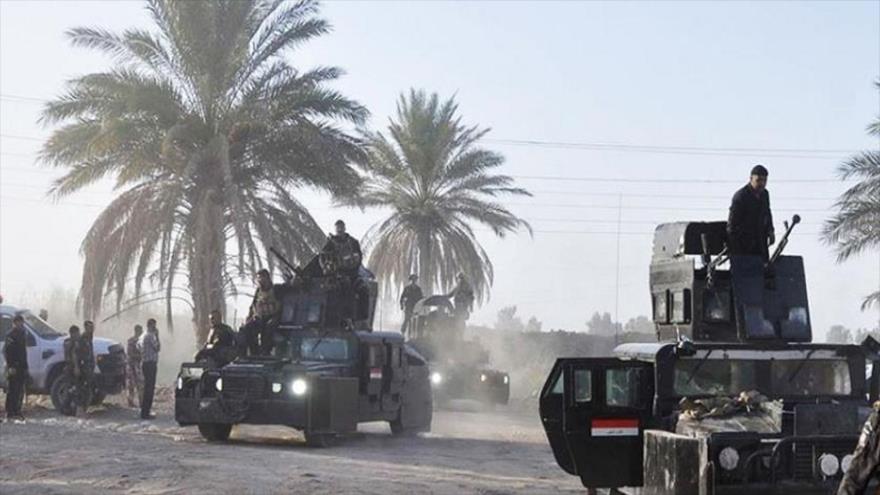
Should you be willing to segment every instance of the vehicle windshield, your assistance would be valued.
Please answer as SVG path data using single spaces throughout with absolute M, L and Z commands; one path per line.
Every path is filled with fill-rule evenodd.
M 292 332 L 286 335 L 278 336 L 274 350 L 275 357 L 289 358 L 295 360 L 322 361 L 329 361 L 333 362 L 353 359 L 355 350 L 350 338 L 337 336 L 301 335 Z
M 24 319 L 27 325 L 42 338 L 47 339 L 55 339 L 65 336 L 63 334 L 52 327 L 46 322 L 30 312 L 31 311 L 24 311 L 19 313 Z
M 736 356 L 731 353 L 716 350 L 711 355 L 704 351 L 693 357 L 679 359 L 675 364 L 674 375 L 674 390 L 677 396 L 732 396 L 744 391 L 757 390 L 770 397 L 797 396 L 849 395 L 852 391 L 850 371 L 848 362 L 831 351 L 822 350 L 811 355 L 809 351 L 789 351 L 775 354 L 771 352 L 741 351 L 742 356 Z

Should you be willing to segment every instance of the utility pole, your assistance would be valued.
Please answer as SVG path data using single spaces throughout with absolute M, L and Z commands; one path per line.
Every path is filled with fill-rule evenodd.
M 616 243 L 616 273 L 615 296 L 615 312 L 614 314 L 615 344 L 619 344 L 619 328 L 620 324 L 619 315 L 620 276 L 620 250 L 621 232 L 622 210 L 622 194 L 618 194 L 618 201 Z

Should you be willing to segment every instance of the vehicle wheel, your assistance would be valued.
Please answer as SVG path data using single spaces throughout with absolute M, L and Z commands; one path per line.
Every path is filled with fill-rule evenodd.
M 306 444 L 311 447 L 318 448 L 325 448 L 334 445 L 337 439 L 336 435 L 332 433 L 317 433 L 306 431 L 304 433 Z
M 53 406 L 61 415 L 72 416 L 76 415 L 76 402 L 74 394 L 74 384 L 66 377 L 62 376 L 53 381 L 50 391 L 50 395 Z
M 99 391 L 94 391 L 91 400 L 90 405 L 95 406 L 102 404 L 103 402 L 106 398 L 106 393 Z
M 201 423 L 197 425 L 200 433 L 208 442 L 222 442 L 227 441 L 230 435 L 232 426 L 231 424 Z
M 399 418 L 396 420 L 388 422 L 393 436 L 408 437 L 412 437 L 417 435 L 419 431 L 417 428 L 405 428 Z

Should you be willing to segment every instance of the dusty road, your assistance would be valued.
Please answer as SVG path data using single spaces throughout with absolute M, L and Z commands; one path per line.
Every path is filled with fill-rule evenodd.
M 349 493 L 401 494 L 422 493 L 446 494 L 585 493 L 578 480 L 565 474 L 556 466 L 535 415 L 499 411 L 473 412 L 466 407 L 436 413 L 432 433 L 416 438 L 393 438 L 385 424 L 364 424 L 357 435 L 332 448 L 322 449 L 306 448 L 301 435 L 291 429 L 270 427 L 240 427 L 234 430 L 229 444 L 209 444 L 202 440 L 195 428 L 179 428 L 171 417 L 169 403 L 160 404 L 159 419 L 148 423 L 135 418 L 135 411 L 118 405 L 101 406 L 84 419 L 57 416 L 53 411 L 31 404 L 27 421 L 0 424 L 0 490 L 1 494 L 110 493 L 153 494 L 236 493 L 305 493 L 326 494 Z

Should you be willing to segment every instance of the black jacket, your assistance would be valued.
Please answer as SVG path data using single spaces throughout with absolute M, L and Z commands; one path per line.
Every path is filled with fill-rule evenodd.
M 407 313 L 411 313 L 416 303 L 423 298 L 423 291 L 417 284 L 411 283 L 405 287 L 400 297 L 400 302 L 401 308 L 405 310 Z
M 7 368 L 19 370 L 28 370 L 26 338 L 26 332 L 23 328 L 17 329 L 13 328 L 8 334 L 5 340 L 5 345 L 3 350 Z
M 760 255 L 766 259 L 768 255 L 768 239 L 774 232 L 772 215 L 770 207 L 769 192 L 765 189 L 757 196 L 749 183 L 734 194 L 730 206 L 727 226 L 728 240 L 728 245 L 731 255 Z

